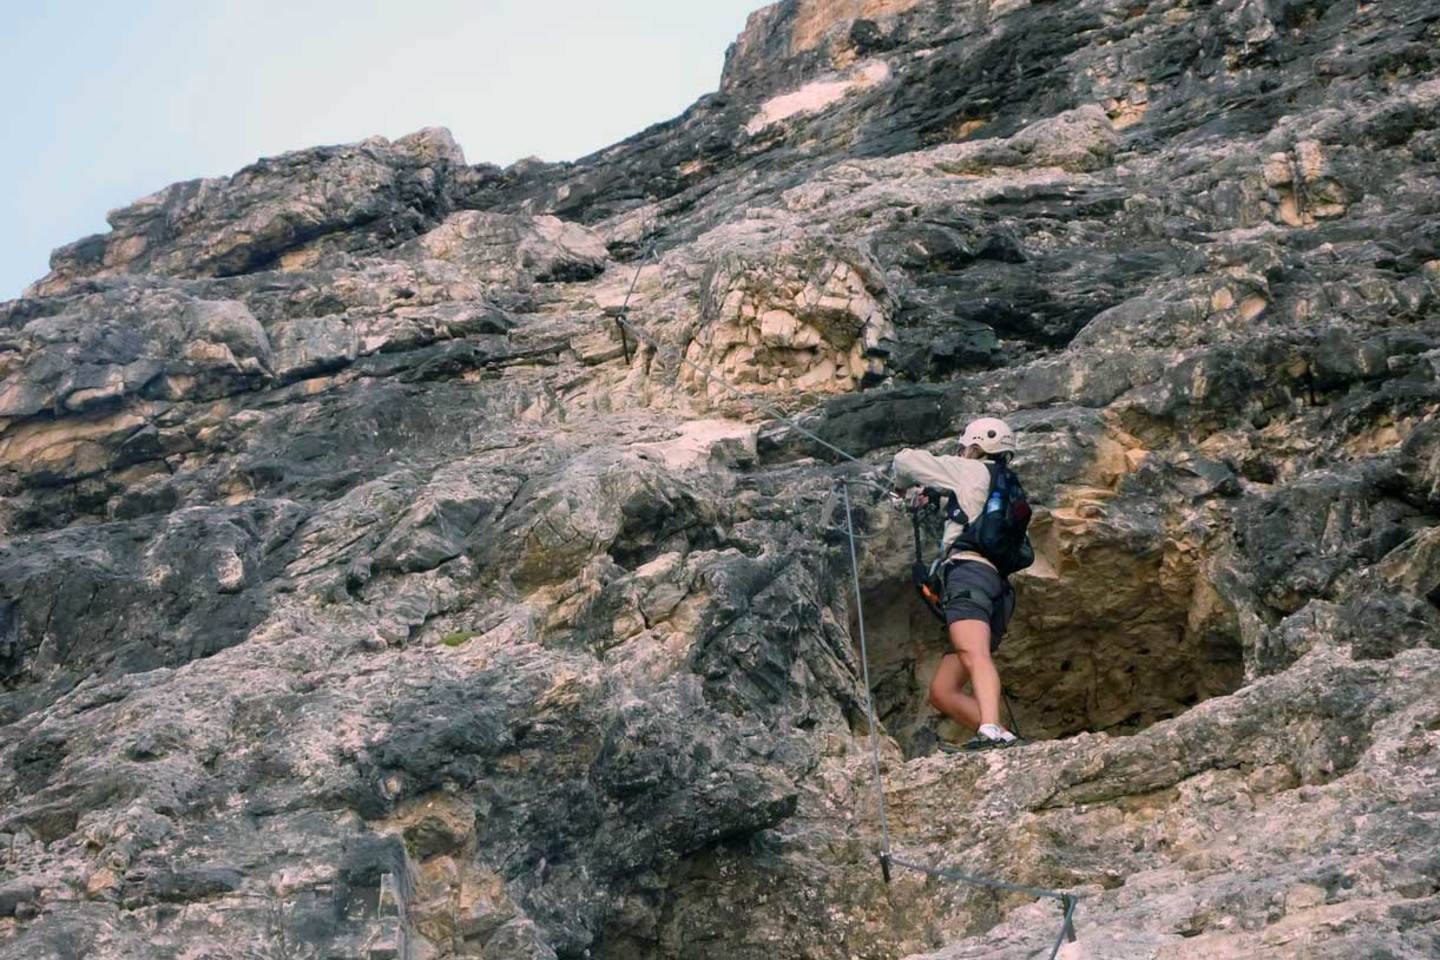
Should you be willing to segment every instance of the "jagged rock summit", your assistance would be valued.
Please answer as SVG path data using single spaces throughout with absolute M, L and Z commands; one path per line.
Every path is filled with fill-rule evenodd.
M 1047 955 L 1059 922 L 1054 903 L 900 872 L 884 885 L 838 477 L 850 477 L 892 839 L 907 859 L 1080 894 L 1079 935 L 1066 960 L 1418 957 L 1440 953 L 1440 210 L 1440 8 L 1428 1 L 787 0 L 754 13 L 713 93 L 679 117 L 573 164 L 471 165 L 445 131 L 288 153 L 220 179 L 178 184 L 110 215 L 111 232 L 63 247 L 25 297 L 0 305 L 0 958 L 1024 958 Z M 936 754 L 943 727 L 922 701 L 943 644 L 907 586 L 909 524 L 875 489 L 890 455 L 907 444 L 943 450 L 969 416 L 999 413 L 1021 431 L 1020 471 L 1037 503 L 1037 565 L 1016 579 L 1020 612 L 999 656 L 1027 747 L 976 756 Z M 774 405 L 862 461 L 846 465 L 764 410 Z M 640 343 L 613 321 L 626 303 Z

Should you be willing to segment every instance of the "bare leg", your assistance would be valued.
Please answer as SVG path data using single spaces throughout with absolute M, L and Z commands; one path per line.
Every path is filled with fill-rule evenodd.
M 990 655 L 990 627 L 987 622 L 979 620 L 962 620 L 949 624 L 949 637 L 965 669 L 970 676 L 982 723 L 999 724 L 1001 685 L 1000 679 Z
M 929 692 L 929 703 L 936 709 L 958 723 L 973 729 L 977 729 L 981 722 L 981 711 L 978 701 L 965 693 L 963 688 L 969 679 L 969 674 L 958 655 L 946 655 L 942 660 L 931 682 Z

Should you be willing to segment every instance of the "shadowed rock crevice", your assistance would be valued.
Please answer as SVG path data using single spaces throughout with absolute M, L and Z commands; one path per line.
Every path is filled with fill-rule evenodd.
M 1052 585 L 1027 579 L 1021 584 L 1018 615 L 995 657 L 1010 700 L 1001 717 L 1008 725 L 1013 710 L 1014 721 L 1030 739 L 1061 739 L 1087 730 L 1128 736 L 1212 698 L 1234 692 L 1244 681 L 1244 649 L 1236 624 L 1192 624 L 1193 612 L 1170 602 L 1160 590 L 1149 590 L 1156 572 L 1126 563 L 1105 579 Z M 867 632 L 877 711 L 884 726 L 910 757 L 932 752 L 937 738 L 954 741 L 970 734 L 946 719 L 926 702 L 931 677 L 950 648 L 941 625 L 923 608 L 907 581 L 894 580 L 866 591 Z

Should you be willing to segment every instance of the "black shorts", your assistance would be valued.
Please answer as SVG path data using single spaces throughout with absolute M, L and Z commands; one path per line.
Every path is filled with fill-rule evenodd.
M 947 625 L 958 621 L 973 620 L 985 621 L 991 626 L 991 650 L 997 647 L 1007 628 L 1015 607 L 1015 594 L 1009 583 L 987 564 L 972 560 L 960 560 L 945 566 L 945 592 L 943 604 Z

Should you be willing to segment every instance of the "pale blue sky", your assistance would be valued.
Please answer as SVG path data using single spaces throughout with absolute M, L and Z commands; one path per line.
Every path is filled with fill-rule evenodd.
M 575 159 L 676 114 L 718 84 L 725 49 L 760 0 L 124 0 L 0 0 L 0 218 L 0 301 L 14 296 L 46 271 L 50 249 L 106 228 L 104 213 L 175 181 L 230 173 L 259 157 L 318 144 L 352 142 L 376 133 L 393 138 L 432 124 L 450 127 L 471 162 L 507 163 L 532 154 L 548 160 Z

